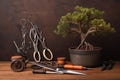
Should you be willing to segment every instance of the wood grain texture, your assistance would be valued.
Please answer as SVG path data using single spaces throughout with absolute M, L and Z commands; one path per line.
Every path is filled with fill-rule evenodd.
M 101 71 L 100 67 L 91 69 L 92 70 L 82 70 L 79 72 L 83 72 L 87 74 L 87 76 L 76 75 L 62 74 L 64 75 L 58 74 L 34 74 L 32 73 L 32 69 L 30 68 L 30 64 L 28 64 L 26 70 L 22 72 L 13 72 L 10 67 L 10 62 L 0 62 L 0 80 L 120 80 L 120 62 L 116 62 L 116 63 L 112 70 Z

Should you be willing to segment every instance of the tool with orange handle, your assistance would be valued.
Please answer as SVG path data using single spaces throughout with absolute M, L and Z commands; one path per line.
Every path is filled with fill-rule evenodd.
M 91 69 L 83 66 L 77 65 L 68 64 L 64 64 L 66 65 L 59 65 L 59 67 L 63 67 L 63 68 L 68 69 L 81 70 L 86 70 Z
M 33 73 L 41 73 L 39 74 L 43 73 L 41 74 L 52 73 L 65 74 L 73 74 L 76 75 L 74 74 L 79 75 L 84 75 L 82 76 L 87 75 L 87 74 L 81 72 L 73 71 L 75 70 L 70 70 L 62 68 L 54 67 L 42 64 L 34 62 L 30 62 L 31 64 L 36 65 L 45 69 L 48 69 L 46 70 L 33 70 Z M 48 72 L 48 71 L 49 71 L 50 72 Z M 52 71 L 53 72 L 51 72 L 51 71 Z

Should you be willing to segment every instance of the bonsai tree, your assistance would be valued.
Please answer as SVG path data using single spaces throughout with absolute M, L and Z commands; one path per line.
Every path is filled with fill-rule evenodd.
M 111 32 L 115 32 L 115 29 L 111 27 L 110 23 L 107 23 L 103 18 L 103 13 L 105 12 L 96 9 L 94 8 L 85 8 L 80 6 L 76 6 L 74 11 L 73 12 L 69 12 L 65 15 L 61 17 L 56 29 L 55 28 L 55 33 L 62 35 L 64 37 L 68 35 L 70 33 L 74 33 L 78 35 L 79 38 L 80 36 L 81 41 L 80 39 L 80 44 L 78 45 L 76 49 L 94 50 L 93 44 L 92 46 L 87 40 L 87 37 L 91 35 L 104 34 Z

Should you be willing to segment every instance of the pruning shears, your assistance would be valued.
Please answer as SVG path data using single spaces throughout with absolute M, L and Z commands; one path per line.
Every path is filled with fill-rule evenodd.
M 33 73 L 37 73 L 42 74 L 51 73 L 64 74 L 70 74 L 83 75 L 87 75 L 87 74 L 80 72 L 75 71 L 62 68 L 57 68 L 59 67 L 55 68 L 57 67 L 53 67 L 39 63 L 34 62 L 30 62 L 31 64 L 44 68 L 48 70 L 43 70 L 45 69 L 41 70 L 43 69 L 39 70 L 33 70 Z

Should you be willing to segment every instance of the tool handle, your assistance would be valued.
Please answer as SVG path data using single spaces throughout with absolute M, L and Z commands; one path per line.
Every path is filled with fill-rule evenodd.
M 64 68 L 73 69 L 81 70 L 85 69 L 85 67 L 76 65 L 66 64 L 65 63 Z
M 33 70 L 32 73 L 37 74 L 46 74 L 46 70 L 41 70 L 43 69 L 39 70 Z

